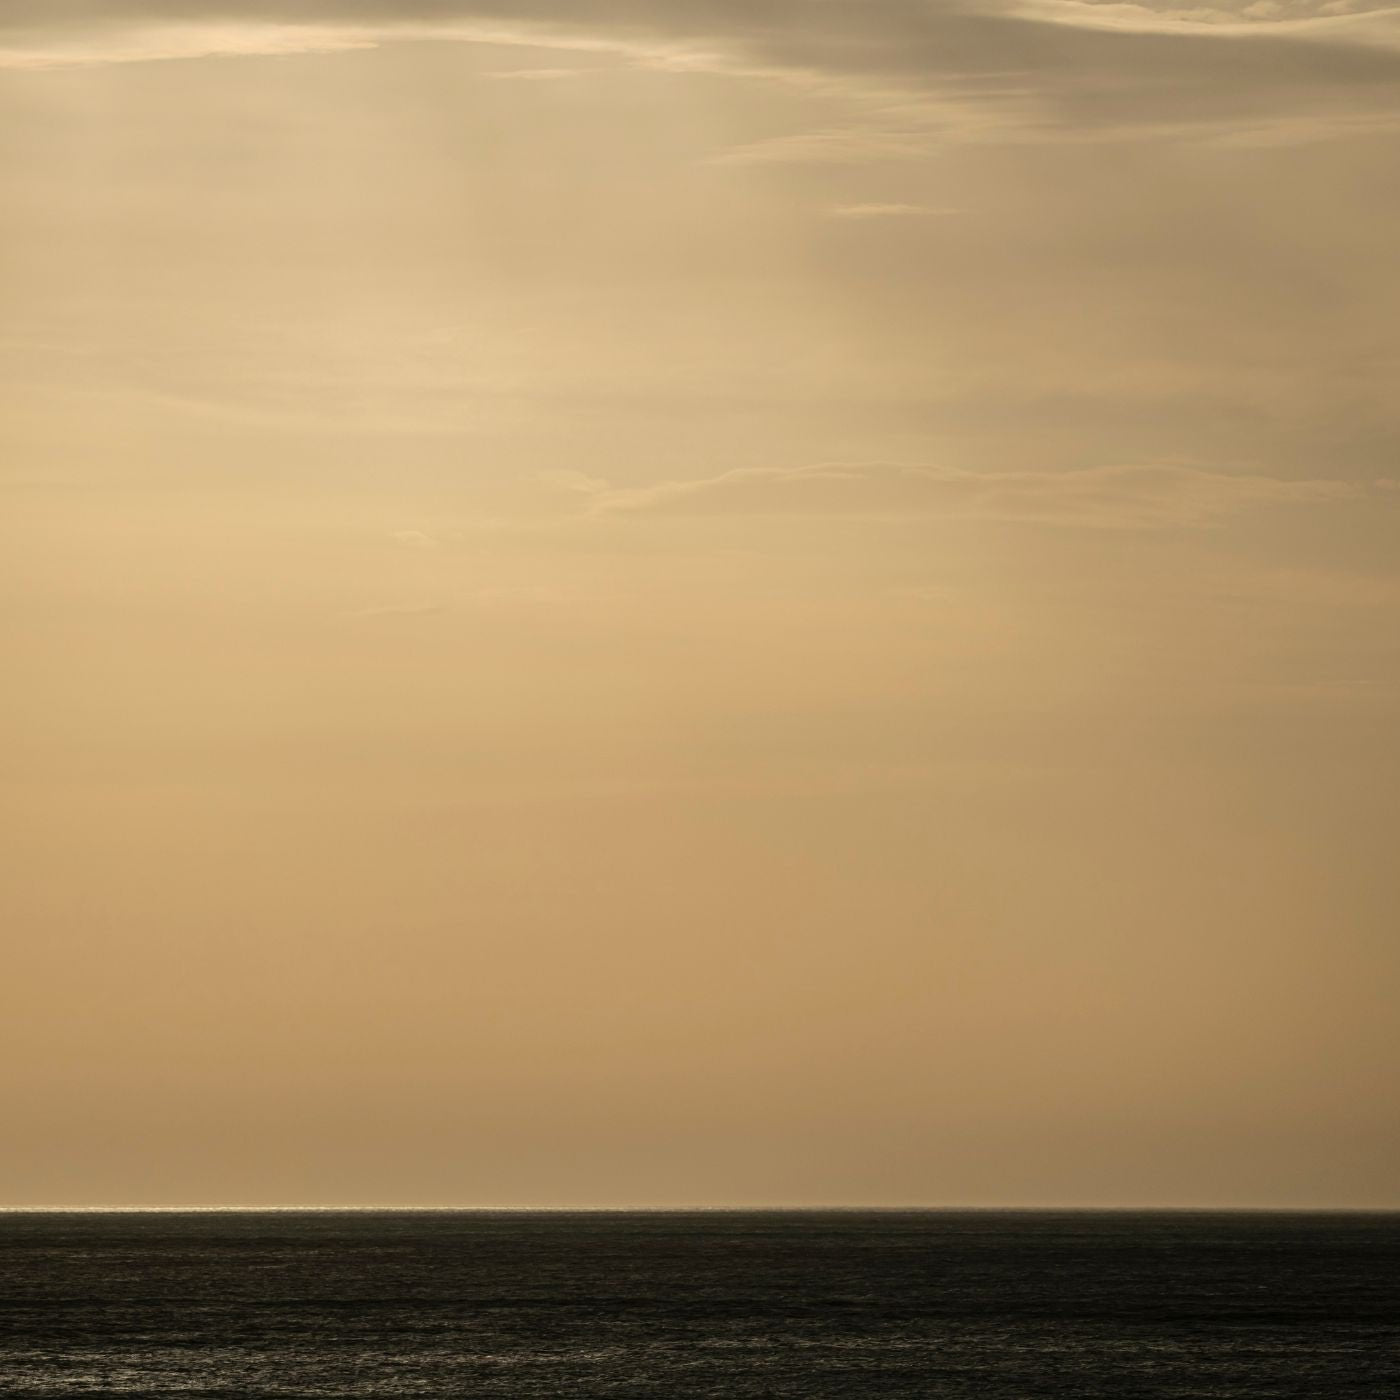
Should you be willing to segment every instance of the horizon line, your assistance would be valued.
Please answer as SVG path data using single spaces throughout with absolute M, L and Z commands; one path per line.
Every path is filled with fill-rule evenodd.
M 344 1204 L 88 1204 L 0 1205 L 0 1215 L 45 1214 L 592 1214 L 610 1214 L 911 1213 L 1208 1213 L 1231 1214 L 1400 1214 L 1400 1205 L 1242 1205 L 1161 1203 L 1151 1204 L 858 1204 L 701 1204 L 652 1205 Z

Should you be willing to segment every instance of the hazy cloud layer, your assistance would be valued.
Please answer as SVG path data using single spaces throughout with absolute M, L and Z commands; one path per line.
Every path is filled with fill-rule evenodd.
M 1333 5 L 1184 9 L 1057 0 L 1027 0 L 1011 5 L 781 0 L 758 4 L 507 4 L 478 0 L 455 3 L 263 3 L 234 6 L 151 3 L 16 5 L 0 21 L 0 66 L 28 68 L 233 55 L 351 50 L 397 40 L 440 40 L 597 53 L 649 67 L 782 83 L 851 103 L 852 123 L 761 143 L 746 159 L 826 161 L 913 155 L 940 141 L 1230 136 L 1279 141 L 1308 140 L 1395 122 L 1400 63 L 1400 22 L 1394 10 L 1344 11 Z

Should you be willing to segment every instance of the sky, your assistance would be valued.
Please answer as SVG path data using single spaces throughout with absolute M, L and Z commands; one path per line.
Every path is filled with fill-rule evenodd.
M 963 1205 L 1400 1207 L 1400 728 L 1400 10 L 1294 0 L 1198 7 L 1056 0 L 6 0 L 0 11 L 0 477 L 5 975 L 0 981 L 0 1205 L 368 1204 L 522 1206 Z

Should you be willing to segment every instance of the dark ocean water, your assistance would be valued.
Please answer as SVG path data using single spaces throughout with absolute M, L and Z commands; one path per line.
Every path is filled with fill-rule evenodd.
M 1159 1213 L 269 1213 L 0 1215 L 0 1396 L 401 1397 L 950 1397 L 991 1400 L 1031 1397 L 1309 1397 L 1315 1400 L 1400 1400 L 1400 1216 Z

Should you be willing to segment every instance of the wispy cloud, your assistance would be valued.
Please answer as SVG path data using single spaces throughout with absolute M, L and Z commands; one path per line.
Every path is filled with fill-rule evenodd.
M 608 492 L 609 484 L 605 481 L 576 469 L 566 468 L 555 468 L 538 473 L 538 478 L 542 484 L 563 492 L 586 495 L 596 495 Z
M 24 44 L 0 44 L 0 69 L 28 71 L 226 57 L 284 56 L 375 49 L 384 37 L 374 29 L 357 29 L 333 26 L 268 23 L 187 23 L 61 34 L 41 34 Z
M 940 208 L 917 204 L 897 203 L 856 203 L 831 206 L 825 211 L 828 217 L 836 219 L 860 221 L 881 219 L 947 215 L 963 212 L 953 208 Z
M 0 36 L 8 36 L 10 42 L 0 42 L 0 69 L 34 70 L 226 57 L 282 56 L 372 49 L 399 42 L 436 42 L 594 54 L 657 69 L 707 68 L 718 60 L 682 40 L 647 40 L 604 31 L 591 33 L 551 24 L 519 24 L 476 13 L 466 4 L 443 22 L 411 22 L 406 14 L 380 16 L 362 24 L 336 18 L 336 6 L 326 6 L 319 21 L 291 22 L 275 17 L 263 20 L 231 14 L 218 19 L 191 13 L 163 23 L 146 22 L 134 13 L 124 23 L 119 9 L 105 12 L 103 23 L 84 26 L 13 28 L 0 23 Z M 571 77 L 576 70 L 555 67 L 497 72 L 492 77 Z
M 862 164 L 872 161 L 922 158 L 928 154 L 931 132 L 917 129 L 887 129 L 873 121 L 866 124 L 794 133 L 734 147 L 713 157 L 711 163 L 718 165 L 812 164 Z
M 429 550 L 436 549 L 439 545 L 439 539 L 423 531 L 416 529 L 407 528 L 393 531 L 390 536 L 400 545 L 406 548 L 417 550 Z
M 446 611 L 446 605 L 441 602 L 402 602 L 375 604 L 347 611 L 342 616 L 367 619 L 389 617 L 403 617 L 425 615 Z
M 494 80 L 507 81 L 550 81 L 571 79 L 583 75 L 587 70 L 575 68 L 540 67 L 489 71 L 480 75 Z
M 884 464 L 827 464 L 788 468 L 740 469 L 690 481 L 671 481 L 644 488 L 612 491 L 594 498 L 590 513 L 683 516 L 767 515 L 772 516 L 825 515 L 888 518 L 928 515 L 978 518 L 1048 525 L 1114 529 L 1212 526 L 1227 517 L 1253 508 L 1317 504 L 1354 498 L 1365 489 L 1350 483 L 1219 472 L 1172 464 L 1107 467 L 1055 472 L 978 472 L 949 468 L 909 467 Z
M 1343 3 L 1287 3 L 1283 0 L 1258 0 L 1235 7 L 1151 5 L 1119 0 L 1016 0 L 1009 12 L 1040 21 L 1081 29 L 1123 33 L 1272 39 L 1392 45 L 1400 41 L 1400 10 L 1392 6 Z
M 916 157 L 942 144 L 975 141 L 1096 140 L 1213 140 L 1267 127 L 1275 141 L 1311 141 L 1400 121 L 1400 8 L 1362 8 L 1353 0 L 1265 0 L 1202 7 L 1056 0 L 968 0 L 935 6 L 910 0 L 773 0 L 761 7 L 719 6 L 694 0 L 617 7 L 599 0 L 408 0 L 401 5 L 382 0 L 258 0 L 239 6 L 181 0 L 115 0 L 99 7 L 18 0 L 0 13 L 0 67 L 31 69 L 210 57 L 332 52 L 401 41 L 457 42 L 560 54 L 590 54 L 649 70 L 768 83 L 847 106 L 848 120 L 826 114 L 798 130 L 717 156 L 724 163 L 825 162 Z M 571 76 L 575 69 L 547 63 L 498 71 L 492 76 L 543 81 Z

